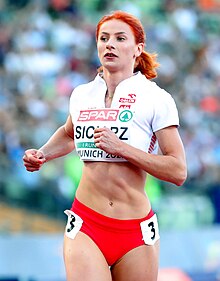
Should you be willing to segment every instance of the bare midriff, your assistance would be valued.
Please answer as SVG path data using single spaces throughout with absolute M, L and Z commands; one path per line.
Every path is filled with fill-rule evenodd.
M 150 202 L 146 194 L 144 189 L 146 178 L 146 173 L 140 169 L 128 162 L 123 162 L 117 163 L 113 162 L 109 163 L 103 162 L 88 162 L 90 161 L 84 163 L 83 174 L 79 185 L 76 194 L 78 200 L 90 208 L 106 216 L 121 219 L 133 219 L 145 217 L 151 209 Z

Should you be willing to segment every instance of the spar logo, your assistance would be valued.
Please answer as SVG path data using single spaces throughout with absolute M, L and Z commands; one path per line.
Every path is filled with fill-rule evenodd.
M 78 121 L 115 121 L 119 118 L 120 121 L 123 122 L 127 122 L 132 119 L 133 115 L 131 111 L 129 110 L 123 110 L 121 113 L 119 109 L 92 109 L 90 110 L 81 110 L 78 119 Z
M 119 116 L 119 120 L 122 122 L 127 122 L 131 120 L 133 116 L 133 113 L 129 110 L 125 110 L 121 112 Z
M 98 109 L 94 109 L 90 110 L 84 110 L 80 111 L 79 118 L 78 116 L 78 121 L 116 121 L 118 117 L 119 111 L 120 110 L 106 109 L 102 109 L 96 110 Z

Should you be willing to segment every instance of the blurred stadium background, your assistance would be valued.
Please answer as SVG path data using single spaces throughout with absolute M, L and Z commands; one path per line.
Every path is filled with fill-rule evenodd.
M 172 94 L 178 106 L 181 123 L 180 131 L 186 151 L 188 166 L 188 178 L 183 187 L 179 188 L 151 177 L 147 180 L 146 190 L 159 217 L 161 233 L 161 252 L 159 281 L 220 281 L 220 46 L 220 0 L 83 0 L 0 0 L 0 7 L 0 281 L 65 281 L 65 276 L 62 255 L 62 241 L 63 231 L 66 220 L 63 211 L 70 206 L 79 181 L 82 165 L 74 153 L 45 165 L 40 173 L 27 173 L 22 164 L 22 157 L 25 149 L 42 145 L 59 125 L 63 124 L 68 112 L 68 102 L 71 91 L 78 85 L 94 78 L 98 64 L 94 35 L 96 23 L 103 14 L 116 9 L 120 9 L 133 13 L 142 20 L 147 34 L 147 51 L 159 53 L 158 59 L 161 65 L 156 82 Z

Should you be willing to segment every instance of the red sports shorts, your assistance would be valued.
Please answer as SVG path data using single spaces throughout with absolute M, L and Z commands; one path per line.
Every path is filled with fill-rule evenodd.
M 146 217 L 139 219 L 127 219 L 125 220 L 108 217 L 101 214 L 84 205 L 75 198 L 73 202 L 71 210 L 66 210 L 65 212 L 68 216 L 68 220 L 65 233 L 70 238 L 74 239 L 78 232 L 80 231 L 89 236 L 94 241 L 101 251 L 106 259 L 109 266 L 111 266 L 131 250 L 144 244 L 153 245 L 159 238 L 159 233 L 156 214 L 151 209 Z

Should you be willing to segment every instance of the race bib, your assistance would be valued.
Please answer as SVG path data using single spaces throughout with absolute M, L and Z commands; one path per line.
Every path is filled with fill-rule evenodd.
M 140 223 L 142 233 L 144 242 L 148 245 L 152 245 L 160 238 L 159 234 L 159 230 L 157 218 L 156 214 L 155 213 L 151 218 Z
M 103 161 L 127 161 L 121 157 L 106 153 L 106 152 L 96 147 L 94 140 L 94 132 L 95 128 L 101 128 L 106 127 L 110 129 L 117 135 L 120 140 L 125 142 L 129 144 L 130 140 L 130 134 L 131 126 L 133 119 L 133 111 L 126 109 L 120 109 L 105 108 L 101 109 L 81 110 L 77 119 L 76 125 L 74 127 L 74 137 L 76 148 L 78 154 L 82 160 Z
M 76 235 L 79 231 L 80 230 L 83 223 L 83 221 L 78 215 L 73 212 L 69 210 L 65 210 L 64 212 L 68 217 L 67 223 L 66 225 L 65 232 L 66 236 L 72 239 L 74 239 Z

